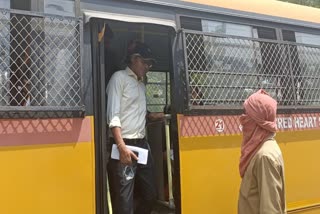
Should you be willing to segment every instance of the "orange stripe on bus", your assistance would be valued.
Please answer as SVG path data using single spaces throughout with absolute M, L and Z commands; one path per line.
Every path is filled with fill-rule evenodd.
M 240 115 L 225 116 L 227 115 L 217 115 L 213 116 L 179 116 L 179 126 L 180 132 L 179 130 L 180 137 L 193 137 L 216 136 L 233 135 L 237 135 L 242 133 L 242 127 L 239 120 Z M 303 114 L 278 114 L 276 119 L 278 131 L 280 132 L 289 131 L 317 130 L 320 130 L 320 113 L 305 113 Z
M 82 142 L 91 142 L 92 138 L 91 118 L 66 118 L 64 119 L 35 119 L 15 120 L 17 119 L 0 120 L 0 146 L 13 146 L 28 145 L 51 144 L 71 143 Z

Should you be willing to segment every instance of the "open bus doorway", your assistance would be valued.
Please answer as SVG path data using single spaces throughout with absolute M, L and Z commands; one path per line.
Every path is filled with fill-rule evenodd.
M 97 69 L 101 76 L 95 79 L 100 82 L 94 85 L 100 92 L 100 99 L 99 103 L 100 107 L 99 115 L 94 116 L 105 119 L 107 107 L 105 93 L 108 83 L 113 73 L 119 70 L 125 69 L 125 58 L 130 41 L 140 41 L 147 44 L 151 49 L 155 58 L 156 63 L 147 74 L 145 80 L 146 86 L 147 110 L 150 112 L 163 112 L 170 104 L 170 75 L 172 71 L 171 53 L 172 49 L 173 29 L 170 27 L 152 24 L 141 24 L 103 19 L 96 19 L 96 30 L 98 34 L 99 45 L 97 47 L 95 59 L 99 61 Z M 154 166 L 156 177 L 156 186 L 158 193 L 158 201 L 164 202 L 168 201 L 168 194 L 166 164 L 164 157 L 166 150 L 165 121 L 160 121 L 146 124 L 146 137 L 150 145 L 154 161 Z M 100 156 L 97 160 L 97 168 L 100 172 L 96 174 L 100 178 L 98 183 L 101 189 L 106 189 L 107 175 L 107 166 L 110 155 L 107 151 L 107 147 L 110 145 L 106 121 L 100 120 L 100 125 L 96 126 L 96 133 L 100 133 L 104 137 L 98 137 L 100 146 L 97 146 L 96 153 Z M 103 191 L 98 195 L 101 199 L 101 205 L 104 204 L 105 213 L 108 205 L 107 191 Z

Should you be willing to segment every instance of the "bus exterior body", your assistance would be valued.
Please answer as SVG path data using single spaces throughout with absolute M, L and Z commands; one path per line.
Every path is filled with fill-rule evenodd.
M 78 0 L 72 1 L 56 0 L 47 5 L 47 10 L 26 11 L 22 8 L 34 9 L 36 4 L 29 0 L 29 5 L 18 7 L 16 1 L 12 0 L 12 5 L 0 0 L 1 12 L 0 35 L 1 39 L 0 78 L 0 156 L 2 175 L 0 179 L 2 193 L 0 211 L 7 214 L 56 214 L 98 214 L 109 213 L 107 190 L 107 125 L 105 119 L 105 89 L 109 74 L 107 70 L 111 58 L 105 51 L 106 42 L 102 39 L 110 27 L 114 34 L 111 42 L 121 62 L 125 54 L 127 39 L 139 38 L 149 44 L 155 52 L 158 64 L 148 78 L 152 83 L 147 97 L 149 110 L 158 111 L 167 105 L 171 105 L 170 137 L 174 155 L 174 190 L 176 213 L 190 214 L 197 213 L 236 213 L 240 181 L 238 166 L 242 136 L 239 117 L 242 113 L 242 103 L 248 95 L 261 88 L 267 90 L 278 102 L 277 126 L 279 130 L 276 137 L 284 156 L 288 213 L 320 214 L 319 168 L 320 132 L 320 10 L 271 0 L 223 1 L 186 0 L 182 1 L 161 0 L 103 1 Z M 161 125 L 147 125 L 150 144 L 164 137 L 158 135 Z M 164 82 L 154 78 L 163 73 Z M 163 179 L 157 183 L 161 191 Z M 157 163 L 161 166 L 162 159 L 159 155 Z M 150 146 L 159 149 L 158 144 Z M 162 192 L 162 200 L 166 198 Z

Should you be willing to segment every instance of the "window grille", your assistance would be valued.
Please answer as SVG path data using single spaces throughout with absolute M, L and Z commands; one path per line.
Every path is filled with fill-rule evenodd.
M 170 104 L 170 90 L 169 73 L 165 72 L 151 72 L 151 71 L 147 73 L 147 82 L 146 86 L 147 90 L 146 92 L 147 102 L 147 107 L 148 111 L 153 112 L 163 112 L 165 106 Z
M 268 93 L 278 101 L 279 105 L 286 106 L 320 106 L 320 63 L 319 58 L 320 50 L 320 46 L 315 46 L 286 42 L 282 42 L 263 39 L 258 39 L 207 33 L 185 30 L 183 34 L 185 49 L 186 72 L 188 77 L 189 105 L 193 107 L 201 105 L 205 106 L 240 107 L 245 99 L 251 94 L 261 88 L 265 89 Z
M 82 106 L 81 91 L 81 54 L 82 20 L 78 18 L 57 16 L 25 11 L 11 10 L 7 10 L 1 9 L 0 14 L 0 112 L 3 108 L 7 109 L 12 106 L 21 110 L 34 108 L 37 109 L 46 108 L 61 109 L 66 108 L 70 109 Z

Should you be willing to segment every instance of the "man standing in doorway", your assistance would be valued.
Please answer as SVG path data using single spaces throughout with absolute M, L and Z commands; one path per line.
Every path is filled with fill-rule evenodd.
M 149 145 L 145 138 L 145 128 L 147 112 L 146 105 L 146 90 L 143 79 L 146 74 L 155 62 L 150 49 L 146 44 L 135 41 L 128 48 L 126 60 L 127 65 L 126 69 L 115 72 L 111 78 L 107 88 L 108 101 L 107 102 L 107 122 L 111 131 L 110 145 L 116 144 L 120 154 L 120 160 L 109 159 L 108 168 L 110 188 L 113 210 L 114 214 L 150 214 L 156 197 L 156 191 L 152 159 Z M 137 163 L 138 158 L 136 154 L 125 146 L 127 145 L 139 147 L 148 150 L 148 158 L 146 166 Z M 138 192 L 143 202 L 134 209 L 133 196 L 134 192 Z

